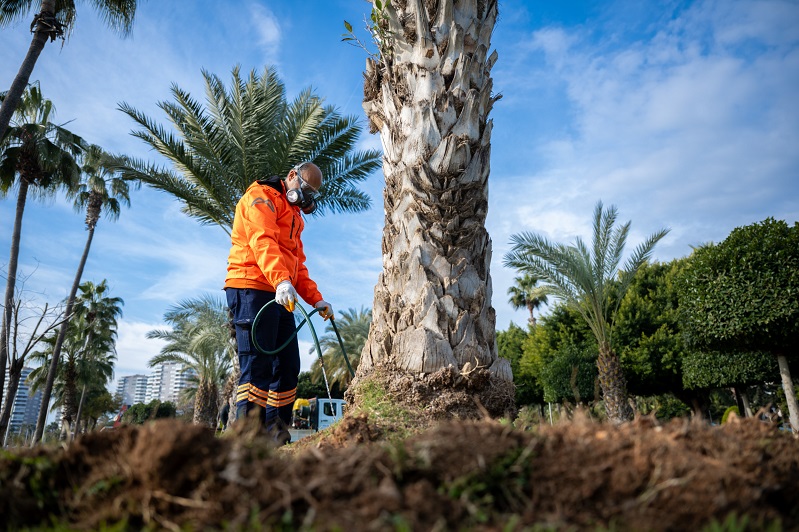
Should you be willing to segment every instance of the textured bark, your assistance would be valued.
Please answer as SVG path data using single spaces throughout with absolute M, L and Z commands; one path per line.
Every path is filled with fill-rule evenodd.
M 43 24 L 39 23 L 35 28 L 30 47 L 16 76 L 12 83 L 0 108 L 0 139 L 5 134 L 11 119 L 29 82 L 29 80 L 39 56 L 44 48 L 51 30 Z M 55 0 L 42 0 L 41 14 L 55 13 Z
M 204 382 L 200 381 L 195 398 L 193 419 L 193 423 L 213 428 L 216 427 L 218 414 L 218 390 L 216 384 L 209 382 Z
M 75 419 L 77 409 L 77 394 L 76 387 L 77 375 L 74 360 L 68 360 L 64 372 L 63 393 L 61 414 L 62 412 L 62 422 L 70 427 Z
M 793 433 L 799 433 L 799 404 L 796 397 L 794 385 L 791 376 L 786 356 L 779 354 L 777 356 L 779 370 L 789 412 L 789 417 L 790 423 Z
M 634 412 L 628 400 L 626 382 L 618 356 L 607 343 L 600 346 L 597 365 L 599 382 L 602 390 L 605 407 L 609 420 L 615 423 L 633 420 Z
M 382 239 L 383 269 L 375 289 L 372 323 L 357 374 L 367 374 L 375 366 L 390 365 L 411 373 L 430 373 L 451 365 L 460 370 L 466 365 L 489 368 L 493 376 L 512 381 L 509 362 L 497 356 L 495 341 L 495 312 L 491 305 L 492 292 L 490 274 L 491 242 L 484 225 L 487 212 L 491 121 L 487 118 L 495 100 L 490 72 L 498 54 L 488 55 L 491 35 L 497 16 L 497 1 L 453 0 L 425 1 L 409 0 L 392 3 L 385 9 L 394 41 L 387 42 L 393 53 L 383 54 L 380 63 L 368 59 L 363 104 L 373 132 L 379 131 L 383 147 L 385 225 Z
M 80 425 L 82 420 L 82 416 L 83 408 L 85 403 L 86 389 L 85 383 L 82 388 L 80 399 L 78 403 L 77 412 L 75 418 L 75 429 L 73 435 L 73 440 L 79 434 L 85 431 L 85 422 L 84 424 L 83 431 Z

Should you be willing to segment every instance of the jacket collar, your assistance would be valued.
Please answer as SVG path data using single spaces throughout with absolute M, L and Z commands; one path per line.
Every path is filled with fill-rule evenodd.
M 282 179 L 279 176 L 275 175 L 267 178 L 257 180 L 257 184 L 268 186 L 274 189 L 282 194 L 285 193 L 285 185 Z

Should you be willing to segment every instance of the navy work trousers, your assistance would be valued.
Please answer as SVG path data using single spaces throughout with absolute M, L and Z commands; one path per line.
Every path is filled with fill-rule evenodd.
M 232 312 L 236 333 L 241 374 L 237 391 L 237 418 L 243 417 L 256 410 L 266 428 L 271 430 L 281 420 L 286 426 L 290 426 L 293 404 L 296 397 L 296 389 L 300 367 L 299 347 L 296 336 L 277 354 L 270 355 L 260 352 L 253 343 L 252 326 L 258 312 L 275 297 L 275 293 L 253 289 L 226 288 L 227 303 Z M 262 350 L 273 351 L 285 343 L 294 333 L 296 326 L 293 314 L 277 303 L 273 303 L 263 312 L 254 335 Z

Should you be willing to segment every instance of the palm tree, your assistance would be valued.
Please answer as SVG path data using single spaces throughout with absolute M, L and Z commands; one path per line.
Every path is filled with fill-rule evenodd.
M 76 300 L 72 317 L 68 322 L 67 332 L 62 339 L 60 330 L 49 335 L 44 341 L 44 348 L 32 354 L 31 358 L 41 364 L 28 376 L 34 390 L 42 390 L 46 385 L 51 385 L 51 396 L 55 398 L 53 406 L 62 406 L 62 435 L 75 422 L 80 406 L 77 397 L 78 386 L 83 386 L 84 393 L 99 387 L 105 387 L 112 377 L 116 354 L 115 343 L 117 331 L 117 321 L 121 313 L 122 300 L 117 297 L 109 297 L 107 281 L 103 280 L 99 285 L 89 281 L 80 285 L 81 294 Z M 62 360 L 55 367 L 51 362 L 56 351 L 58 345 L 58 355 Z M 42 403 L 42 409 L 48 409 L 49 399 Z
M 63 38 L 65 33 L 69 34 L 74 26 L 77 14 L 77 9 L 74 0 L 4 0 L 0 4 L 0 27 L 7 26 L 28 16 L 35 7 L 41 6 L 38 14 L 34 16 L 31 26 L 33 38 L 26 56 L 0 108 L 0 138 L 2 138 L 18 105 L 22 98 L 36 62 L 48 39 L 52 41 L 59 37 Z M 131 31 L 138 0 L 93 0 L 91 3 L 110 27 L 125 36 Z
M 371 310 L 360 309 L 360 311 L 351 308 L 346 311 L 340 311 L 341 318 L 336 320 L 338 331 L 353 370 L 357 369 L 361 352 L 366 342 L 372 318 Z M 322 362 L 330 385 L 339 384 L 339 389 L 344 390 L 349 384 L 352 378 L 347 362 L 342 353 L 338 338 L 335 334 L 332 324 L 328 324 L 325 330 L 326 334 L 319 341 L 322 352 Z M 311 378 L 315 382 L 321 382 L 323 377 L 321 365 L 318 358 L 313 364 Z M 311 353 L 315 352 L 317 347 L 313 346 Z
M 235 350 L 228 330 L 228 311 L 227 304 L 219 298 L 206 295 L 199 298 L 181 301 L 178 305 L 168 310 L 164 316 L 165 321 L 173 326 L 171 330 L 154 330 L 147 333 L 147 338 L 159 339 L 167 342 L 159 354 L 152 358 L 148 363 L 150 367 L 167 362 L 176 362 L 193 371 L 196 375 L 198 385 L 195 397 L 194 423 L 212 427 L 216 424 L 220 398 L 219 388 L 230 372 Z
M 284 87 L 274 68 L 267 68 L 261 77 L 253 70 L 245 81 L 236 66 L 232 72 L 232 84 L 228 89 L 217 76 L 203 71 L 207 98 L 205 107 L 177 85 L 172 88 L 173 102 L 158 103 L 177 130 L 177 134 L 168 131 L 125 102 L 119 107 L 143 128 L 133 133 L 170 161 L 175 171 L 130 158 L 122 167 L 123 175 L 173 195 L 184 204 L 183 211 L 203 224 L 217 224 L 230 234 L 237 202 L 248 186 L 256 180 L 273 175 L 285 175 L 296 163 L 313 160 L 325 175 L 317 212 L 321 214 L 326 210 L 357 212 L 368 208 L 370 199 L 354 185 L 364 179 L 379 165 L 380 153 L 374 150 L 354 151 L 360 131 L 356 117 L 341 117 L 333 107 L 323 105 L 322 100 L 307 89 L 291 102 L 287 101 Z
M 61 326 L 59 334 L 60 341 L 56 340 L 55 354 L 52 358 L 48 381 L 43 391 L 43 406 L 49 401 L 52 390 L 52 384 L 49 379 L 55 377 L 60 355 L 61 343 L 69 325 L 72 308 L 91 246 L 95 230 L 101 214 L 105 212 L 108 218 L 114 220 L 118 218 L 121 204 L 130 205 L 128 184 L 111 169 L 111 157 L 98 146 L 90 145 L 86 149 L 81 170 L 85 178 L 76 191 L 69 193 L 74 199 L 75 210 L 86 209 L 85 225 L 88 232 L 87 239 L 67 301 L 65 314 L 67 319 Z M 43 434 L 46 418 L 46 405 L 40 409 L 33 443 L 37 443 Z
M 605 210 L 601 201 L 595 205 L 592 248 L 588 248 L 581 238 L 577 238 L 574 245 L 554 243 L 537 234 L 527 232 L 512 236 L 513 249 L 504 256 L 504 264 L 542 280 L 548 293 L 562 300 L 565 304 L 578 311 L 593 332 L 599 348 L 598 373 L 608 418 L 617 423 L 632 419 L 633 412 L 627 399 L 626 384 L 619 360 L 612 343 L 612 332 L 615 312 L 637 271 L 650 256 L 656 243 L 668 233 L 668 229 L 663 229 L 650 236 L 636 248 L 626 262 L 622 271 L 619 267 L 631 222 L 616 227 L 617 211 L 614 205 Z
M 514 278 L 515 285 L 507 289 L 510 296 L 509 302 L 515 309 L 526 308 L 530 314 L 528 321 L 531 327 L 536 327 L 536 319 L 533 312 L 542 305 L 547 303 L 546 288 L 537 286 L 538 280 L 529 274 L 526 274 L 521 277 Z
M 115 343 L 117 331 L 117 321 L 122 313 L 123 300 L 118 297 L 111 297 L 107 295 L 109 289 L 106 279 L 96 285 L 90 281 L 80 284 L 80 293 L 76 299 L 74 315 L 69 322 L 83 344 L 77 356 L 67 356 L 65 360 L 66 364 L 64 375 L 64 393 L 62 414 L 68 425 L 74 421 L 79 408 L 77 402 L 78 362 L 82 361 L 100 366 L 99 361 L 109 353 L 115 354 Z M 84 370 L 84 377 L 91 374 L 89 370 Z M 54 349 L 54 356 L 58 357 L 60 353 Z
M 499 96 L 493 95 L 491 72 L 497 52 L 489 54 L 490 40 L 497 16 L 497 1 L 467 2 L 409 0 L 405 2 L 374 2 L 372 35 L 377 39 L 378 55 L 367 60 L 363 105 L 373 132 L 379 132 L 384 150 L 383 172 L 385 176 L 383 250 L 383 270 L 375 290 L 372 327 L 357 373 L 365 375 L 375 366 L 392 366 L 413 375 L 428 373 L 450 366 L 462 371 L 466 365 L 490 369 L 492 386 L 507 390 L 508 404 L 485 405 L 498 416 L 512 406 L 512 374 L 508 360 L 497 356 L 495 341 L 495 311 L 491 306 L 490 239 L 485 228 L 490 167 L 491 109 Z
M 108 288 L 104 282 L 96 286 L 92 283 L 81 284 L 84 294 L 78 304 L 59 352 L 62 359 L 58 365 L 52 385 L 53 408 L 62 406 L 62 435 L 66 433 L 74 419 L 76 430 L 85 397 L 94 395 L 99 390 L 103 390 L 112 377 L 116 355 L 115 345 L 117 317 L 120 313 L 121 299 L 98 296 Z M 52 358 L 60 332 L 55 331 L 43 340 L 44 348 L 31 354 L 32 360 L 39 362 L 39 366 L 28 377 L 32 392 L 43 389 L 48 384 Z M 81 401 L 76 404 L 76 389 L 82 388 Z M 41 407 L 48 408 L 49 402 Z
M 33 84 L 25 91 L 12 123 L 0 141 L 0 197 L 5 197 L 14 186 L 18 192 L 9 259 L 3 311 L 3 320 L 0 333 L 0 368 L 5 368 L 7 363 L 11 315 L 14 304 L 23 214 L 28 195 L 41 198 L 50 197 L 60 188 L 71 188 L 77 183 L 80 173 L 75 157 L 81 152 L 82 139 L 52 121 L 55 109 L 51 101 L 44 98 L 38 84 Z M 0 369 L 0 388 L 4 384 L 5 372 Z

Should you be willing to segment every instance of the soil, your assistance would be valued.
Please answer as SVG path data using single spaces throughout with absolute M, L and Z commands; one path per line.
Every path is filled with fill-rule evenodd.
M 384 367 L 351 384 L 347 398 L 356 405 L 342 421 L 324 432 L 277 449 L 256 423 L 238 422 L 222 438 L 209 429 L 170 420 L 88 434 L 69 445 L 0 454 L 0 522 L 11 528 L 51 526 L 91 530 L 113 525 L 115 529 L 232 530 L 648 530 L 747 530 L 799 528 L 799 440 L 762 421 L 736 419 L 718 428 L 679 419 L 664 425 L 646 417 L 618 426 L 593 421 L 579 415 L 567 422 L 524 430 L 491 419 L 502 415 L 511 420 L 512 390 L 496 382 L 486 370 L 447 371 L 413 376 Z
M 91 433 L 66 446 L 17 451 L 0 455 L 0 522 L 12 528 L 60 524 L 72 529 L 95 529 L 122 522 L 124 529 L 257 530 L 261 529 L 360 530 L 694 530 L 727 520 L 729 530 L 799 529 L 799 439 L 755 419 L 735 420 L 717 428 L 680 419 L 663 425 L 648 417 L 617 426 L 580 419 L 525 431 L 491 420 L 432 421 L 428 428 L 401 440 L 385 440 L 386 430 L 355 411 L 336 426 L 313 439 L 275 449 L 260 432 L 243 424 L 221 438 L 209 430 L 172 420 Z

